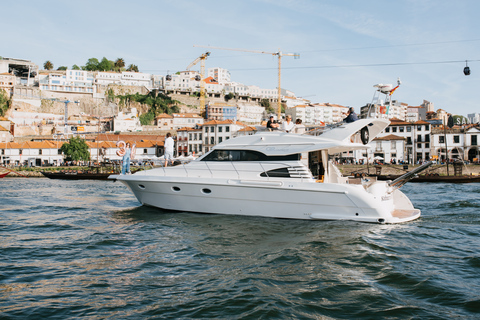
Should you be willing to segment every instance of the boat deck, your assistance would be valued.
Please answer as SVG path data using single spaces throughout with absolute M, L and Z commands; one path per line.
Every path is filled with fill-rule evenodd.
M 417 209 L 409 209 L 407 210 L 397 209 L 392 212 L 392 216 L 396 218 L 403 219 L 411 217 L 419 213 L 419 210 Z

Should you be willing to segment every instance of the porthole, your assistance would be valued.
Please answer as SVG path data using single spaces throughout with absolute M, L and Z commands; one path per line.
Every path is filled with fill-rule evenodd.
M 139 183 L 138 188 L 143 190 L 144 188 L 145 190 L 145 186 L 140 184 Z
M 180 187 L 174 186 L 172 188 L 173 191 L 178 192 L 182 189 L 178 188 Z
M 202 193 L 207 194 L 209 194 L 213 191 L 209 190 L 211 189 L 206 188 L 202 189 Z

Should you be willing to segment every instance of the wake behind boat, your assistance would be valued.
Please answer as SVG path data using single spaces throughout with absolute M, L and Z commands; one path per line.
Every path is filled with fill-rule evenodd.
M 298 134 L 278 132 L 260 132 L 254 135 L 237 137 L 220 143 L 200 158 L 185 165 L 141 171 L 131 175 L 114 175 L 109 178 L 119 180 L 127 186 L 142 204 L 169 210 L 209 213 L 314 220 L 351 220 L 376 223 L 399 223 L 414 220 L 420 216 L 420 210 L 414 208 L 410 200 L 398 188 L 414 176 L 417 172 L 391 182 L 387 181 L 379 181 L 371 177 L 366 178 L 344 177 L 328 156 L 341 152 L 367 148 L 367 144 L 390 124 L 387 119 L 362 119 L 351 123 L 344 123 L 324 132 L 309 132 L 309 134 Z

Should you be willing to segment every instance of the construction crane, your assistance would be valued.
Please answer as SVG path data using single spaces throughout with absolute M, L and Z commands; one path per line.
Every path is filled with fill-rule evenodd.
M 52 98 L 48 100 L 50 100 L 56 102 L 62 102 L 65 104 L 64 115 L 64 134 L 66 135 L 68 132 L 68 104 L 71 102 L 78 104 L 81 102 L 79 101 L 73 101 L 65 100 L 61 100 L 57 98 Z
M 201 66 L 200 75 L 200 110 L 201 114 L 203 114 L 205 110 L 205 62 L 206 58 L 210 55 L 210 52 L 206 52 L 197 58 L 191 63 L 187 66 L 186 70 L 188 71 L 192 67 L 198 63 L 200 60 L 200 68 Z
M 277 106 L 278 111 L 277 116 L 279 121 L 281 118 L 281 60 L 282 56 L 292 56 L 296 59 L 300 58 L 300 54 L 298 53 L 284 53 L 280 51 L 274 52 L 270 52 L 254 50 L 239 49 L 231 48 L 223 48 L 210 46 L 206 46 L 194 45 L 194 47 L 199 47 L 215 49 L 223 50 L 238 51 L 256 53 L 268 54 L 279 57 L 278 58 L 278 89 Z

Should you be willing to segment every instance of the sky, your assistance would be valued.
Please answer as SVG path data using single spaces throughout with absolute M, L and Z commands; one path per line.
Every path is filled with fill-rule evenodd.
M 0 56 L 30 60 L 42 68 L 45 61 L 50 60 L 56 69 L 61 66 L 85 65 L 90 58 L 115 60 L 122 57 L 127 65 L 136 64 L 141 72 L 163 75 L 185 70 L 188 65 L 206 51 L 212 52 L 205 62 L 206 68 L 220 67 L 230 70 L 232 81 L 274 90 L 278 84 L 278 57 L 269 54 L 202 48 L 193 45 L 269 52 L 300 53 L 300 59 L 282 56 L 281 87 L 294 92 L 297 97 L 304 97 L 314 103 L 331 103 L 354 107 L 358 112 L 361 106 L 371 102 L 375 92 L 374 84 L 396 84 L 398 77 L 402 83 L 392 96 L 394 100 L 418 107 L 425 100 L 433 102 L 435 110 L 442 109 L 455 115 L 480 114 L 480 46 L 480 1 L 474 0 L 342 0 L 190 0 L 146 0 L 138 1 L 116 0 L 84 0 L 80 1 L 38 0 L 9 1 L 2 0 Z M 464 76 L 463 70 L 468 63 L 472 75 Z M 200 70 L 199 63 L 192 70 Z

